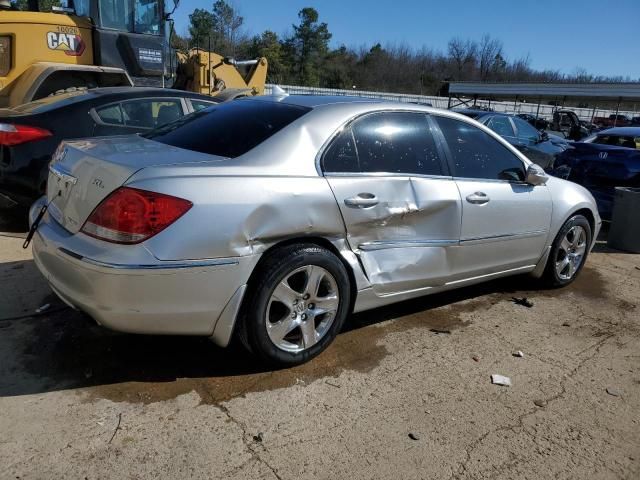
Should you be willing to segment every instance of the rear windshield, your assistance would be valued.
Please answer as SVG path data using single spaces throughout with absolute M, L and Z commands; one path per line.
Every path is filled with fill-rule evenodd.
M 279 103 L 247 99 L 228 102 L 199 111 L 167 125 L 146 133 L 143 137 L 169 145 L 198 152 L 231 158 L 242 155 L 258 145 L 309 111 L 309 108 Z

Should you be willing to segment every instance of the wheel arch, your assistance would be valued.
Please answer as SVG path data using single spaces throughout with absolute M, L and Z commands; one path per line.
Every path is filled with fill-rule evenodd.
M 333 254 L 341 261 L 345 268 L 349 277 L 350 299 L 349 312 L 351 313 L 355 304 L 357 293 L 362 281 L 362 277 L 366 278 L 356 257 L 350 249 L 347 250 L 354 258 L 346 258 L 345 246 L 347 245 L 345 239 L 335 239 L 331 240 L 327 238 L 319 236 L 304 236 L 290 238 L 279 241 L 272 245 L 264 251 L 250 274 L 247 284 L 250 288 L 264 263 L 272 254 L 282 248 L 292 245 L 305 245 L 321 247 L 329 251 Z M 356 267 L 352 264 L 356 261 Z

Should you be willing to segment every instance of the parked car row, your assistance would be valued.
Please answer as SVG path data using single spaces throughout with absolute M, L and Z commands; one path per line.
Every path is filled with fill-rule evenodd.
M 218 101 L 214 98 L 189 92 L 167 89 L 135 87 L 113 87 L 70 92 L 48 97 L 12 108 L 0 109 L 0 208 L 18 205 L 28 206 L 44 193 L 48 174 L 47 167 L 54 151 L 62 140 L 73 138 L 93 137 L 144 132 L 178 119 L 190 113 L 213 105 Z
M 640 127 L 617 127 L 600 131 L 580 142 L 572 142 L 571 147 L 556 158 L 554 174 L 585 186 L 595 197 L 602 218 L 609 220 L 611 217 L 616 186 L 640 188 Z
M 547 171 L 553 169 L 556 156 L 568 148 L 568 143 L 563 138 L 539 131 L 522 118 L 516 115 L 496 112 L 488 112 L 469 109 L 462 109 L 457 111 L 483 124 L 495 132 L 524 154 L 533 162 L 537 164 Z
M 280 95 L 225 102 L 190 114 L 143 134 L 63 141 L 51 159 L 46 194 L 30 208 L 34 261 L 56 293 L 67 303 L 89 314 L 102 326 L 133 333 L 202 335 L 225 347 L 234 335 L 253 353 L 268 362 L 287 366 L 305 362 L 328 347 L 352 312 L 509 275 L 528 273 L 554 287 L 570 284 L 580 272 L 599 232 L 601 221 L 593 197 L 584 187 L 548 175 L 522 152 L 547 142 L 521 118 L 493 114 L 481 124 L 463 115 L 418 105 L 392 103 L 360 98 Z M 120 105 L 108 118 L 124 121 L 126 109 Z M 510 133 L 522 150 L 494 132 Z

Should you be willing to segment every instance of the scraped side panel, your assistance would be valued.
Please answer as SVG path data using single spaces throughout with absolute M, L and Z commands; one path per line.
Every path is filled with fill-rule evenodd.
M 449 177 L 355 176 L 345 177 L 326 177 L 335 195 L 346 226 L 348 242 L 360 258 L 370 282 L 378 295 L 442 284 L 446 282 L 451 270 L 450 249 L 457 245 L 460 237 L 461 207 L 460 197 L 455 183 Z M 377 204 L 370 206 L 360 207 L 349 205 L 349 199 L 358 198 L 376 198 Z

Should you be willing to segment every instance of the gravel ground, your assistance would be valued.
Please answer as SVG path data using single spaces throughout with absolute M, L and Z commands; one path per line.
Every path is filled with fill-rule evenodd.
M 640 256 L 611 251 L 600 242 L 577 282 L 562 290 L 536 290 L 527 278 L 512 278 L 404 303 L 352 316 L 346 330 L 326 352 L 306 366 L 271 372 L 236 347 L 222 351 L 201 338 L 134 336 L 102 330 L 84 316 L 63 306 L 50 292 L 18 238 L 0 237 L 0 479 L 50 478 L 196 478 L 357 479 L 386 478 L 535 479 L 640 479 Z M 509 388 L 490 384 L 490 374 L 508 375 L 514 384 Z M 513 301 L 525 297 L 534 305 L 529 308 Z M 34 315 L 35 308 L 48 303 L 49 309 Z

